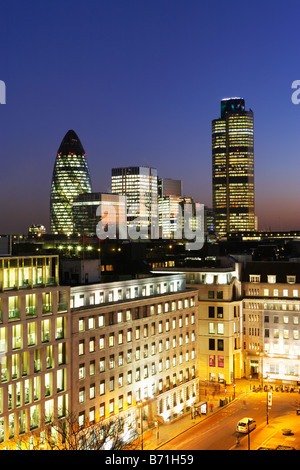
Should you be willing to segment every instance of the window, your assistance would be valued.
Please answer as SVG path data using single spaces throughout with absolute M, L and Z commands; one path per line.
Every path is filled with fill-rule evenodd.
M 250 282 L 254 282 L 259 283 L 260 281 L 260 275 L 249 275 L 249 280 Z
M 114 347 L 115 342 L 114 337 L 114 333 L 111 333 L 109 336 L 109 347 Z
M 223 318 L 223 307 L 219 306 L 217 308 L 217 318 Z
M 62 317 L 58 317 L 56 320 L 56 331 L 55 338 L 58 339 L 63 339 L 64 337 L 64 318 Z
M 99 339 L 99 348 L 100 350 L 105 348 L 105 335 L 101 335 Z
M 276 276 L 274 275 L 268 275 L 268 283 L 276 283 Z
M 27 329 L 28 337 L 28 346 L 31 346 L 36 345 L 37 341 L 37 326 L 36 322 L 31 322 L 27 324 L 28 331 Z
M 209 338 L 209 350 L 215 350 L 215 339 Z
M 84 350 L 84 342 L 85 344 L 84 340 L 80 340 L 79 342 L 79 346 L 78 353 L 80 355 L 84 355 L 85 351 Z
M 83 318 L 79 319 L 79 324 L 78 322 L 79 327 L 79 331 L 82 332 L 85 330 L 85 323 Z
M 208 314 L 209 318 L 214 318 L 215 314 L 215 310 L 214 306 L 210 306 L 208 307 L 209 311 Z

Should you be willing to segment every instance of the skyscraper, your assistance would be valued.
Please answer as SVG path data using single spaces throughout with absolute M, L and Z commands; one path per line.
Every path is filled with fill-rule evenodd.
M 136 221 L 138 226 L 148 227 L 148 229 L 155 226 L 158 231 L 158 183 L 157 170 L 153 168 L 143 167 L 139 167 L 114 168 L 112 170 L 112 193 L 115 194 L 125 195 L 127 199 L 127 223 L 129 225 Z
M 69 130 L 63 139 L 57 153 L 52 178 L 50 202 L 50 214 L 51 232 L 54 234 L 70 234 L 74 232 L 73 221 L 72 204 L 75 196 L 84 193 L 89 193 L 92 191 L 91 182 L 86 155 L 82 145 L 77 135 L 73 130 Z
M 120 224 L 126 225 L 126 196 L 116 194 L 102 193 L 86 193 L 75 197 L 73 201 L 73 212 L 74 232 L 79 235 L 96 236 L 98 226 L 104 237 L 104 232 L 111 227 L 115 234 L 113 238 L 119 238 L 119 228 Z M 108 231 L 107 235 L 110 239 L 112 231 Z
M 253 110 L 245 111 L 245 102 L 243 98 L 226 98 L 221 101 L 221 117 L 212 121 L 212 161 L 214 228 L 215 232 L 222 236 L 228 233 L 244 231 L 250 231 L 255 229 L 254 199 L 254 145 Z

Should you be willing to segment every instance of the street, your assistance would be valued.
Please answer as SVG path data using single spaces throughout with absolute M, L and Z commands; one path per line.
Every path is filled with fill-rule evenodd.
M 272 396 L 272 406 L 269 408 L 267 425 L 267 392 L 250 392 L 246 395 L 236 400 L 226 407 L 217 413 L 210 416 L 207 419 L 168 442 L 165 446 L 159 448 L 163 450 L 254 450 L 267 444 L 274 441 L 274 435 L 279 436 L 280 444 L 288 445 L 296 448 L 300 446 L 300 415 L 296 415 L 296 409 L 300 407 L 300 395 L 297 393 L 290 393 L 274 392 Z M 237 422 L 243 417 L 250 417 L 256 420 L 256 429 L 250 432 L 249 436 L 237 433 L 236 428 Z M 282 434 L 282 429 L 290 429 L 291 433 L 286 435 Z M 237 437 L 239 437 L 240 442 L 237 447 Z

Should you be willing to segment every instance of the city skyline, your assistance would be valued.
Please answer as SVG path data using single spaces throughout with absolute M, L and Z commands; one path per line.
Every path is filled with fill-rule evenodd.
M 192 1 L 187 6 L 180 2 L 133 2 L 128 6 L 116 1 L 113 5 L 95 1 L 84 7 L 78 2 L 65 2 L 61 5 L 54 1 L 41 5 L 32 1 L 30 10 L 21 2 L 3 7 L 3 65 L 0 78 L 6 83 L 6 104 L 0 108 L 2 169 L 0 206 L 1 216 L 0 233 L 26 233 L 31 224 L 44 224 L 50 233 L 49 196 L 53 166 L 61 137 L 70 129 L 75 129 L 87 153 L 94 191 L 106 192 L 110 189 L 110 168 L 126 166 L 148 166 L 157 168 L 159 177 L 183 180 L 183 193 L 208 206 L 212 207 L 211 192 L 211 120 L 218 116 L 220 100 L 229 96 L 242 96 L 255 112 L 255 197 L 259 228 L 266 230 L 300 230 L 300 212 L 296 204 L 299 194 L 297 173 L 299 150 L 297 135 L 300 109 L 291 100 L 293 81 L 299 79 L 297 59 L 294 49 L 297 37 L 297 2 L 291 2 L 290 9 L 267 2 L 263 5 L 253 1 L 250 10 L 239 3 L 207 5 Z M 242 31 L 241 40 L 237 40 L 237 31 Z

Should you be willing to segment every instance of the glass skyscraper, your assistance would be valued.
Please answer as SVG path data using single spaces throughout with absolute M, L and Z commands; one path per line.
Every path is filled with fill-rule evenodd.
M 221 100 L 221 117 L 212 121 L 212 161 L 214 229 L 220 237 L 229 233 L 255 230 L 254 195 L 254 145 L 253 110 L 245 111 L 245 102 L 243 98 L 229 98 Z
M 138 225 L 158 229 L 158 181 L 157 170 L 153 168 L 143 167 L 125 167 L 121 168 L 112 168 L 112 193 L 115 194 L 125 195 L 127 200 L 127 224 L 131 225 L 133 221 L 138 219 Z
M 68 235 L 74 233 L 72 205 L 74 197 L 84 193 L 92 193 L 91 182 L 86 155 L 82 145 L 77 135 L 73 130 L 69 130 L 63 139 L 57 153 L 52 178 L 50 204 L 50 213 L 51 233 L 56 234 L 64 234 Z

